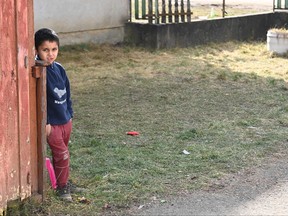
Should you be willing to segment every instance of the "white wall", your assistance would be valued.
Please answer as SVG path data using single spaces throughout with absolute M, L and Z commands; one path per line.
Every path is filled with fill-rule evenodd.
M 35 31 L 41 28 L 46 27 L 54 29 L 59 35 L 62 45 L 87 42 L 102 43 L 115 43 L 122 42 L 124 37 L 124 24 L 129 18 L 129 0 L 34 0 L 34 15 Z

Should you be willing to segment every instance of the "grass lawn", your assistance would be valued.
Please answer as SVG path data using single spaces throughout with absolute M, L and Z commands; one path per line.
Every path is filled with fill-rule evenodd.
M 75 112 L 73 136 L 70 143 L 71 155 L 71 180 L 89 189 L 85 194 L 73 196 L 75 203 L 66 204 L 58 200 L 50 189 L 45 204 L 34 209 L 36 215 L 48 214 L 55 215 L 96 215 L 124 213 L 133 207 L 152 202 L 161 202 L 168 195 L 177 195 L 190 191 L 209 188 L 211 182 L 252 166 L 258 165 L 267 158 L 275 155 L 279 157 L 287 154 L 287 134 L 288 120 L 287 87 L 285 82 L 288 78 L 287 58 L 271 55 L 266 49 L 266 42 L 256 42 L 250 43 L 231 42 L 219 44 L 212 44 L 190 48 L 153 51 L 124 46 L 90 45 L 67 46 L 62 48 L 58 61 L 64 65 L 70 78 Z M 126 136 L 127 131 L 139 131 L 139 136 Z M 190 152 L 184 155 L 183 150 Z

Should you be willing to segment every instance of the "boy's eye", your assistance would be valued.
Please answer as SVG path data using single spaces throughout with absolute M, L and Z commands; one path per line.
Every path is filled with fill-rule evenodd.
M 49 49 L 47 48 L 42 49 L 43 52 L 49 52 Z M 53 48 L 52 51 L 57 51 L 59 49 L 57 48 Z

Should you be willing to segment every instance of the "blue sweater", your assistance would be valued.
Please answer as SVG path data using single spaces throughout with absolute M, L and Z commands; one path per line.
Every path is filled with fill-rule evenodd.
M 63 68 L 61 64 L 55 62 L 47 67 L 47 124 L 56 125 L 61 125 L 65 124 L 73 117 L 73 113 L 71 97 L 70 92 L 70 84 L 64 68 Z

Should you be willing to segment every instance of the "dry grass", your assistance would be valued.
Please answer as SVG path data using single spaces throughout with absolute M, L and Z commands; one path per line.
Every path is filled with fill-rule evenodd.
M 285 28 L 272 28 L 270 29 L 269 30 L 269 31 L 275 33 L 279 33 L 287 35 L 288 34 L 288 30 Z
M 77 76 L 78 83 L 77 88 L 81 86 L 85 88 L 89 82 L 93 82 L 93 79 L 105 79 L 105 77 L 123 78 L 129 74 L 134 74 L 145 77 L 153 77 L 160 73 L 175 75 L 175 73 L 181 72 L 189 70 L 189 77 L 191 73 L 195 76 L 207 76 L 215 70 L 226 70 L 242 73 L 253 74 L 262 77 L 267 77 L 288 80 L 288 70 L 282 67 L 287 58 L 275 55 L 267 51 L 265 42 L 247 43 L 230 42 L 220 44 L 210 44 L 206 46 L 201 46 L 184 49 L 175 49 L 150 52 L 141 48 L 121 47 L 105 45 L 101 46 L 85 45 L 76 48 L 65 47 L 61 55 L 65 56 L 64 60 L 60 55 L 60 60 L 67 69 L 74 71 L 75 63 L 77 63 L 77 67 L 81 71 L 76 71 L 70 76 Z M 195 62 L 202 68 L 208 70 L 204 72 L 195 67 Z M 64 52 L 68 49 L 69 53 Z M 208 69 L 214 69 L 211 71 Z

